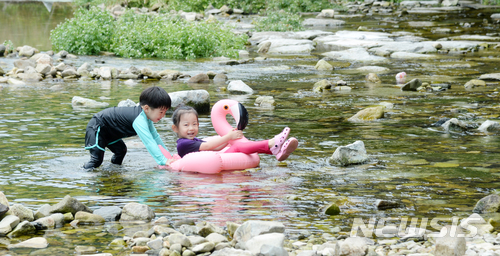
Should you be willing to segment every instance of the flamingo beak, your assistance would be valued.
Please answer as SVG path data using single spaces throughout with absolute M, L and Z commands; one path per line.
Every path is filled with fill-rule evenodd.
M 249 117 L 248 111 L 246 109 L 241 103 L 239 103 L 230 108 L 233 114 L 233 118 L 234 117 L 237 124 L 237 128 L 238 130 L 242 130 L 247 126 Z

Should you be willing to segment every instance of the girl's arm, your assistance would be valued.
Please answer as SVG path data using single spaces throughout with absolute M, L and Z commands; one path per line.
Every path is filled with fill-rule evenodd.
M 202 151 L 207 151 L 216 150 L 218 147 L 226 145 L 228 141 L 238 139 L 243 137 L 243 135 L 242 131 L 238 130 L 233 130 L 223 136 L 211 139 L 209 141 L 201 143 L 199 150 Z

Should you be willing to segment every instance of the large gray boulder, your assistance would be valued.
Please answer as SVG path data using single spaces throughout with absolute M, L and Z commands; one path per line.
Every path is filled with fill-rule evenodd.
M 10 232 L 19 224 L 20 220 L 17 216 L 13 215 L 6 215 L 0 222 L 0 237 L 5 236 Z
M 35 237 L 22 242 L 16 244 L 12 244 L 8 245 L 8 249 L 20 248 L 24 248 L 41 249 L 48 247 L 48 243 L 46 239 L 42 237 Z
M 8 214 L 14 215 L 18 217 L 19 217 L 20 221 L 25 221 L 25 220 L 29 221 L 33 221 L 34 219 L 33 211 L 32 210 L 27 208 L 20 204 L 13 204 L 10 208 Z
M 89 108 L 101 108 L 108 107 L 109 105 L 109 103 L 102 102 L 98 102 L 94 100 L 81 97 L 77 96 L 74 96 L 72 99 L 72 106 L 74 109 Z
M 171 103 L 172 109 L 182 104 L 185 105 L 191 106 L 201 113 L 208 113 L 210 110 L 210 94 L 205 90 L 191 90 L 187 91 L 180 91 L 169 93 L 171 99 Z
M 69 212 L 73 214 L 74 216 L 78 211 L 83 211 L 91 213 L 93 211 L 85 205 L 69 195 L 66 195 L 60 202 L 52 206 L 51 207 L 51 213 L 62 213 L 64 214 Z
M 26 45 L 19 48 L 19 57 L 31 57 L 36 54 L 34 53 L 40 52 L 37 49 Z
M 107 221 L 115 221 L 119 220 L 120 216 L 121 216 L 122 210 L 120 207 L 114 206 L 105 206 L 107 207 L 102 207 L 96 210 L 94 210 L 93 214 L 95 214 L 101 216 Z
M 253 89 L 241 80 L 232 80 L 228 85 L 227 90 L 232 93 L 243 94 L 253 94 Z
M 495 194 L 491 194 L 479 200 L 476 204 L 473 210 L 474 213 L 488 213 L 499 212 L 500 208 L 500 195 Z
M 365 162 L 369 160 L 363 141 L 357 141 L 352 144 L 347 145 L 338 147 L 330 158 L 329 160 L 331 164 L 338 164 L 344 166 L 355 164 L 360 164 Z
M 154 212 L 152 210 L 149 206 L 143 204 L 135 203 L 128 203 L 123 207 L 121 216 L 120 221 L 141 221 L 150 222 L 155 216 Z
M 244 223 L 236 230 L 233 239 L 240 243 L 245 243 L 252 238 L 261 235 L 271 233 L 284 233 L 285 228 L 283 224 L 280 222 L 269 221 L 265 221 L 251 220 Z
M 348 121 L 353 122 L 364 122 L 373 121 L 384 117 L 385 111 L 385 107 L 383 106 L 376 106 L 374 107 L 370 107 L 362 110 L 358 112 L 353 116 L 349 118 L 348 117 Z
M 17 225 L 7 236 L 11 238 L 14 237 L 18 237 L 35 233 L 36 231 L 36 229 L 33 224 L 28 221 L 25 220 Z

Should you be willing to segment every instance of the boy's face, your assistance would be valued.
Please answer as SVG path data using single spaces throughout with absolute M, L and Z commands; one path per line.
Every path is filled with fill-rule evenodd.
M 152 108 L 147 105 L 143 106 L 143 108 L 146 115 L 153 123 L 157 123 L 159 121 L 165 116 L 166 112 L 169 109 L 165 108 Z

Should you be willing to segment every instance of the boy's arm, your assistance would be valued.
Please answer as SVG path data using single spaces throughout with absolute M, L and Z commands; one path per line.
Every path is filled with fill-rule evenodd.
M 150 154 L 154 159 L 158 165 L 165 165 L 168 159 L 165 157 L 157 145 L 160 145 L 166 149 L 167 149 L 156 130 L 153 125 L 148 122 L 146 117 L 142 113 L 133 121 L 133 127 L 136 132 Z

